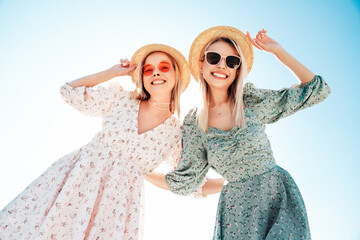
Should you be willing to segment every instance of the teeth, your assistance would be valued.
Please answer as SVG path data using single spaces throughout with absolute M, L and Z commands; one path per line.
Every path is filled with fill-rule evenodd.
M 156 80 L 152 82 L 153 86 L 155 84 L 162 84 L 166 82 L 163 80 Z
M 227 76 L 228 75 L 217 73 L 213 73 L 214 76 L 222 78 L 226 78 Z

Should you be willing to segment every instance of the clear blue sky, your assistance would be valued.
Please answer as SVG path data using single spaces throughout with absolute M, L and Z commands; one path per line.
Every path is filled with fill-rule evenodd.
M 360 188 L 359 125 L 360 109 L 359 104 L 360 8 L 359 1 L 340 0 L 324 1 L 239 1 L 114 1 L 0 1 L 0 187 L 0 208 L 2 208 L 58 158 L 90 141 L 100 127 L 101 120 L 82 116 L 64 103 L 59 96 L 59 85 L 76 78 L 108 68 L 122 58 L 130 58 L 137 48 L 150 43 L 164 43 L 179 49 L 186 57 L 193 40 L 200 32 L 212 26 L 229 25 L 254 34 L 263 28 L 289 52 L 317 74 L 322 75 L 332 89 L 332 93 L 326 101 L 267 127 L 277 163 L 290 172 L 302 192 L 308 212 L 313 239 L 360 239 Z M 145 239 L 211 239 L 213 229 L 218 195 L 199 200 L 188 197 L 179 197 L 146 184 L 146 200 Z M 247 79 L 259 87 L 277 89 L 297 83 L 295 78 L 274 56 L 255 50 L 254 66 Z M 197 85 L 192 83 L 183 97 L 183 114 L 192 106 L 192 96 L 197 94 Z M 130 90 L 133 86 L 128 78 L 118 79 Z

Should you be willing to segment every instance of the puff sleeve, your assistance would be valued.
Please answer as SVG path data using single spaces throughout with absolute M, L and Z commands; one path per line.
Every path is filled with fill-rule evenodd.
M 60 87 L 60 93 L 63 99 L 70 105 L 76 109 L 84 114 L 89 116 L 100 117 L 107 113 L 117 98 L 124 92 L 121 86 L 117 84 L 112 83 L 109 88 L 107 88 L 100 86 L 95 88 L 82 86 L 80 87 L 72 87 L 66 83 Z
M 176 169 L 177 166 L 181 158 L 181 153 L 182 149 L 181 142 L 182 140 L 181 127 L 178 127 L 176 133 L 175 132 L 173 136 L 174 136 L 173 140 L 172 147 L 165 161 L 169 166 L 171 169 L 172 170 Z M 171 131 L 170 129 L 169 131 Z
M 278 90 L 259 89 L 254 86 L 254 84 L 250 83 L 245 84 L 244 89 L 244 100 L 246 107 L 247 107 L 253 110 L 259 120 L 264 124 L 273 123 L 284 117 L 289 116 L 300 110 L 310 107 L 326 99 L 331 92 L 330 88 L 321 76 L 316 76 L 311 81 L 305 84 L 297 85 L 289 88 L 285 88 Z
M 209 165 L 207 159 L 206 151 L 203 146 L 201 130 L 197 127 L 196 118 L 195 114 L 190 112 L 185 118 L 184 121 L 182 133 L 183 133 L 182 140 L 183 138 L 183 149 L 181 155 L 181 159 L 176 169 L 171 172 L 167 174 L 165 178 L 170 190 L 177 194 L 184 195 L 188 195 L 192 193 L 206 182 L 206 178 L 205 177 L 209 169 Z

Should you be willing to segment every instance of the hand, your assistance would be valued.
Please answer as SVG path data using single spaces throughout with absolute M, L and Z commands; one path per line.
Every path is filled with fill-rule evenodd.
M 215 179 L 209 179 L 208 182 L 215 183 L 214 187 L 213 185 L 212 187 L 214 191 L 212 192 L 206 191 L 209 190 L 209 186 L 205 187 L 206 188 L 207 188 L 204 192 L 204 188 L 203 190 L 201 194 L 202 197 L 204 198 L 211 194 L 217 193 L 222 191 L 222 188 L 228 183 L 226 179 L 224 178 L 219 178 Z M 214 189 L 217 188 L 219 189 Z M 196 195 L 195 197 L 197 197 Z
M 131 63 L 128 59 L 120 59 L 120 64 L 117 64 L 111 67 L 109 70 L 112 71 L 115 76 L 122 76 L 131 75 L 131 74 L 135 69 L 137 67 L 136 65 L 130 66 L 130 62 Z
M 280 44 L 266 35 L 266 31 L 267 32 L 264 28 L 257 33 L 256 37 L 252 39 L 249 32 L 247 30 L 246 34 L 248 38 L 251 42 L 253 46 L 262 51 L 268 52 L 274 54 L 275 56 L 277 52 L 282 48 Z
M 221 192 L 223 187 L 226 182 L 227 181 L 223 178 L 218 178 L 214 179 L 208 179 L 203 186 L 202 189 L 201 193 L 202 197 L 206 197 L 208 195 L 217 193 Z M 195 193 L 194 191 L 194 195 L 196 198 L 199 194 L 200 195 L 197 190 Z

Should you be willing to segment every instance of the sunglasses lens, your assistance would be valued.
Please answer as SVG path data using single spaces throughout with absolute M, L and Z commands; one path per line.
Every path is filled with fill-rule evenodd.
M 229 68 L 234 68 L 240 65 L 240 58 L 239 58 L 235 56 L 228 56 L 226 59 L 226 63 Z
M 142 71 L 143 75 L 148 76 L 149 76 L 153 73 L 154 69 L 155 68 L 151 65 L 149 64 L 145 64 L 147 65 L 144 65 Z
M 214 65 L 215 65 L 220 61 L 221 57 L 218 53 L 214 52 L 207 52 L 206 55 L 206 60 L 209 64 Z
M 171 65 L 170 63 L 166 61 L 163 61 L 159 63 L 158 68 L 161 72 L 165 72 L 164 73 L 169 71 L 171 69 Z

